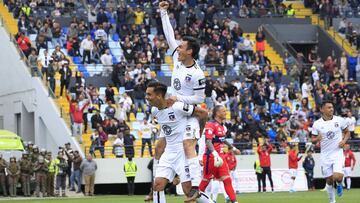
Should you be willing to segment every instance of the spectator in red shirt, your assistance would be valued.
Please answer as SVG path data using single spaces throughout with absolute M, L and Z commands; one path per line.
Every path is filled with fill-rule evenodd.
M 27 57 L 30 53 L 31 44 L 29 38 L 25 36 L 26 35 L 22 32 L 21 31 L 20 36 L 17 40 L 18 45 L 22 51 L 26 56 Z
M 262 169 L 262 178 L 263 188 L 263 192 L 266 192 L 266 175 L 268 176 L 272 190 L 273 191 L 274 191 L 273 180 L 272 181 L 271 168 L 271 164 L 270 153 L 271 153 L 273 148 L 271 144 L 270 145 L 267 139 L 266 141 L 263 145 L 258 147 L 257 152 L 259 156 L 260 161 L 260 165 Z
M 354 169 L 355 168 L 356 160 L 354 154 L 350 148 L 350 145 L 348 144 L 346 144 L 344 149 L 345 163 L 345 177 L 346 181 L 345 182 L 347 190 L 350 190 L 351 186 L 351 173 Z
M 289 170 L 291 177 L 290 190 L 288 191 L 293 192 L 295 192 L 294 185 L 297 174 L 298 164 L 298 160 L 299 162 L 302 158 L 302 156 L 299 157 L 299 153 L 296 150 L 296 149 L 295 145 L 291 144 L 290 147 L 290 149 L 288 153 L 288 160 Z
M 87 102 L 80 110 L 78 103 L 75 104 L 75 109 L 73 113 L 73 123 L 74 121 L 72 128 L 73 132 L 73 136 L 77 136 L 77 132 L 79 132 L 80 137 L 79 142 L 81 145 L 83 141 L 82 136 L 82 132 L 83 116 L 83 112 L 85 108 L 89 105 L 89 102 Z
M 228 165 L 230 173 L 230 176 L 233 181 L 232 180 L 234 191 L 235 189 L 236 194 L 240 194 L 239 181 L 239 177 L 237 171 L 236 173 L 237 161 L 234 151 L 228 145 L 228 151 L 225 155 L 225 159 Z M 226 198 L 226 193 L 224 193 L 224 194 Z

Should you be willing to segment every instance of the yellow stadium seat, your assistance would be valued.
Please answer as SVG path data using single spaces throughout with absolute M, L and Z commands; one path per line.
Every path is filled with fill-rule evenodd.
M 136 121 L 136 118 L 133 112 L 131 112 L 130 115 L 130 119 L 131 123 L 132 121 Z

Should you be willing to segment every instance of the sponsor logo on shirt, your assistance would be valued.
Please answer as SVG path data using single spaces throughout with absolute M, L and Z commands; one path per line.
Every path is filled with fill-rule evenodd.
M 174 89 L 176 90 L 180 90 L 181 88 L 181 83 L 179 79 L 177 78 L 175 78 L 173 84 Z
M 335 133 L 332 131 L 328 131 L 326 134 L 327 139 L 331 140 L 332 139 L 335 137 Z

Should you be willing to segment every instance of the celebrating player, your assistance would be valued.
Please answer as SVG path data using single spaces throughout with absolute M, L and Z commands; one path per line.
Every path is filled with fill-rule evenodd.
M 163 30 L 170 48 L 173 53 L 174 68 L 171 80 L 171 92 L 173 95 L 168 98 L 168 102 L 170 105 L 178 101 L 188 104 L 193 105 L 202 103 L 205 98 L 205 82 L 206 80 L 203 72 L 195 60 L 198 56 L 200 46 L 196 38 L 187 36 L 183 37 L 180 45 L 177 44 L 167 11 L 169 4 L 167 1 L 163 1 L 159 4 Z M 189 167 L 191 177 L 191 181 L 193 189 L 191 192 L 192 194 L 188 201 L 196 199 L 199 195 L 198 188 L 201 178 L 201 167 L 196 152 L 195 148 L 197 140 L 200 136 L 200 132 L 204 126 L 200 125 L 198 120 L 194 117 L 189 117 L 187 121 L 187 125 L 183 135 L 183 141 L 185 153 Z M 157 144 L 155 153 L 160 154 L 165 147 L 166 143 L 165 139 L 159 139 Z M 158 159 L 158 155 L 154 156 Z M 156 161 L 154 165 L 156 166 Z
M 351 173 L 354 169 L 356 162 L 355 156 L 354 155 L 351 149 L 349 144 L 346 144 L 345 147 L 344 151 L 345 161 L 345 168 L 344 173 L 345 171 L 345 175 L 347 190 L 350 190 L 351 186 Z
M 232 181 L 230 177 L 229 170 L 227 163 L 225 160 L 225 155 L 223 149 L 224 144 L 231 147 L 231 148 L 236 154 L 240 154 L 240 151 L 234 147 L 229 143 L 225 139 L 225 128 L 223 123 L 226 118 L 226 111 L 224 107 L 219 105 L 214 107 L 213 112 L 213 120 L 209 121 L 205 126 L 206 146 L 206 150 L 203 159 L 203 178 L 201 182 L 199 187 L 200 191 L 204 192 L 209 183 L 210 180 L 215 178 L 222 181 L 224 185 L 227 194 L 231 202 L 236 202 L 236 195 L 232 185 Z
M 302 158 L 302 156 L 299 157 L 299 155 L 295 148 L 295 145 L 291 144 L 290 147 L 290 149 L 288 153 L 288 160 L 289 170 L 291 177 L 291 181 L 290 188 L 289 192 L 295 192 L 294 186 L 295 184 L 295 180 L 297 175 L 298 163 Z
M 321 105 L 322 118 L 315 121 L 312 127 L 312 142 L 315 143 L 320 142 L 321 150 L 321 166 L 323 175 L 326 177 L 326 189 L 331 203 L 336 203 L 335 194 L 333 188 L 334 180 L 337 184 L 337 194 L 340 198 L 343 193 L 342 181 L 344 176 L 343 172 L 344 162 L 345 161 L 342 147 L 343 148 L 350 136 L 345 119 L 341 117 L 333 115 L 334 109 L 334 104 L 330 101 L 323 101 Z
M 165 137 L 167 145 L 163 154 L 162 154 L 156 169 L 154 187 L 153 200 L 157 203 L 162 203 L 166 202 L 164 193 L 160 194 L 159 191 L 163 191 L 168 182 L 172 182 L 176 174 L 178 174 L 183 188 L 184 193 L 188 196 L 191 189 L 191 184 L 190 179 L 189 168 L 186 162 L 183 144 L 183 133 L 187 126 L 187 117 L 191 116 L 195 116 L 199 118 L 199 120 L 207 120 L 207 111 L 198 107 L 180 102 L 175 102 L 173 105 L 169 106 L 165 97 L 167 86 L 158 82 L 153 82 L 148 85 L 146 92 L 146 99 L 153 108 L 151 110 L 152 116 L 156 118 L 161 127 L 161 130 Z

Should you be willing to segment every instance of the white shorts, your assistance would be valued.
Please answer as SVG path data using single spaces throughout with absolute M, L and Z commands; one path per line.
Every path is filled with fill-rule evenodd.
M 296 177 L 297 175 L 297 169 L 296 169 L 290 168 L 292 169 L 289 169 L 290 176 L 292 177 Z
M 333 175 L 333 173 L 339 173 L 344 174 L 344 163 L 345 159 L 344 156 L 337 156 L 335 157 L 329 157 L 328 159 L 324 158 L 322 158 L 321 163 L 321 167 L 322 173 L 324 177 L 329 177 Z
M 188 118 L 186 127 L 185 132 L 183 138 L 183 140 L 192 139 L 200 139 L 200 128 L 198 119 L 194 117 L 189 117 L 191 118 Z
M 172 182 L 176 174 L 179 175 L 181 183 L 190 181 L 191 179 L 189 171 L 189 167 L 186 163 L 186 160 L 184 151 L 182 150 L 171 152 L 165 150 L 160 159 L 156 169 L 156 173 L 155 177 L 160 177 L 165 178 L 169 180 L 169 182 Z
M 351 167 L 345 167 L 344 170 L 344 176 L 347 177 L 351 177 L 351 173 L 352 173 Z

